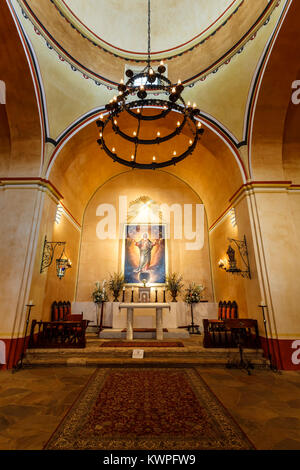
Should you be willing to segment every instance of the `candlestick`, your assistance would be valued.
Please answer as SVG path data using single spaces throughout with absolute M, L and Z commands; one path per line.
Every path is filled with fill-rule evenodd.
M 156 288 L 155 293 L 155 302 L 158 302 L 157 293 L 158 293 Z
M 163 303 L 167 302 L 166 301 L 166 292 L 164 288 L 163 293 Z
M 131 302 L 135 301 L 134 300 L 134 290 L 132 286 L 131 298 Z
M 260 306 L 262 310 L 263 320 L 265 332 L 266 341 L 267 349 L 267 353 L 269 361 L 269 365 L 271 370 L 276 371 L 277 369 L 276 365 L 273 364 L 273 359 L 270 351 L 269 340 L 267 330 L 267 323 L 264 308 L 266 307 L 263 300 L 261 300 L 261 304 Z
M 22 351 L 20 357 L 16 363 L 17 364 L 13 364 L 13 372 L 15 372 L 23 368 L 23 360 L 25 356 L 26 344 L 26 340 L 28 328 L 30 320 L 31 310 L 34 307 L 32 299 L 26 306 L 28 308 L 25 331 L 23 340 Z M 19 339 L 18 337 L 17 342 L 18 344 Z
M 125 285 L 123 288 L 122 301 L 123 303 L 125 300 Z

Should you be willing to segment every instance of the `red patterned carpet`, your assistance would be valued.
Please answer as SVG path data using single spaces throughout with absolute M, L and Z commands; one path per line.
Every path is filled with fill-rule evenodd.
M 127 341 L 108 341 L 100 344 L 100 347 L 131 347 L 136 348 L 157 347 L 184 347 L 183 343 L 178 341 L 168 342 L 151 341 L 147 342 L 148 341 L 142 341 L 138 342 L 138 341 L 133 342 Z
M 227 449 L 234 450 L 253 449 L 253 446 L 229 414 L 206 385 L 196 368 L 180 369 L 170 369 L 156 368 L 150 369 L 136 368 L 124 369 L 97 369 L 84 390 L 44 449 L 70 449 L 143 450 Z

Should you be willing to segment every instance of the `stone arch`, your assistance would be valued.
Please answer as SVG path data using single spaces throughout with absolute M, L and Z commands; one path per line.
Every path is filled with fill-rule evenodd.
M 296 115 L 296 110 L 292 111 L 291 98 L 293 92 L 292 85 L 299 75 L 299 66 L 297 61 L 300 45 L 298 18 L 300 13 L 300 2 L 290 2 L 289 7 L 278 34 L 274 39 L 275 43 L 268 60 L 262 80 L 256 106 L 254 111 L 250 161 L 252 169 L 252 179 L 260 181 L 283 181 L 286 177 L 283 163 L 286 158 L 284 147 L 284 140 L 294 132 L 288 129 L 292 114 Z
M 31 65 L 23 38 L 14 21 L 13 14 L 6 2 L 4 1 L 1 9 L 0 26 L 0 74 L 1 80 L 5 82 L 6 129 L 9 128 L 11 146 L 9 154 L 9 166 L 7 163 L 4 173 L 0 176 L 9 177 L 38 176 L 40 171 L 41 159 L 43 151 L 42 146 L 42 134 L 38 103 L 34 83 L 34 79 L 30 69 Z M 2 97 L 3 95 L 3 83 L 2 85 Z

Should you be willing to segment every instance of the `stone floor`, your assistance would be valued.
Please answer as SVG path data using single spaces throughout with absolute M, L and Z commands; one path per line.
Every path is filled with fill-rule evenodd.
M 254 370 L 249 377 L 244 371 L 204 367 L 199 369 L 204 379 L 258 449 L 271 450 L 269 449 L 300 450 L 300 373 L 292 372 L 274 373 L 268 370 Z M 38 367 L 30 369 L 25 369 L 15 373 L 5 371 L 0 373 L 0 450 L 34 450 L 41 449 L 81 391 L 94 369 L 93 367 Z

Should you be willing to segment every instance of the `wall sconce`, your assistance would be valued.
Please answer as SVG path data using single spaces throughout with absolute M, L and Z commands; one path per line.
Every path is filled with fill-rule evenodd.
M 41 265 L 40 272 L 41 273 L 47 268 L 51 265 L 54 256 L 55 250 L 57 246 L 62 246 L 63 248 L 59 258 L 56 261 L 56 271 L 58 279 L 62 279 L 65 275 L 66 269 L 71 268 L 72 264 L 70 260 L 66 257 L 65 252 L 65 248 L 66 242 L 49 242 L 45 236 Z
M 228 239 L 230 243 L 234 243 L 237 247 L 239 251 L 242 260 L 246 268 L 246 269 L 242 270 L 237 267 L 237 262 L 235 256 L 235 251 L 230 244 L 227 250 L 228 261 L 220 259 L 218 263 L 219 268 L 223 269 L 227 272 L 234 274 L 239 274 L 243 277 L 251 278 L 250 266 L 246 239 L 245 235 L 243 240 Z
M 63 206 L 59 203 L 57 206 L 56 214 L 55 219 L 56 224 L 59 224 L 61 219 L 61 216 L 63 212 Z
M 237 226 L 236 217 L 235 208 L 233 208 L 229 211 L 229 215 L 232 226 L 235 227 Z

